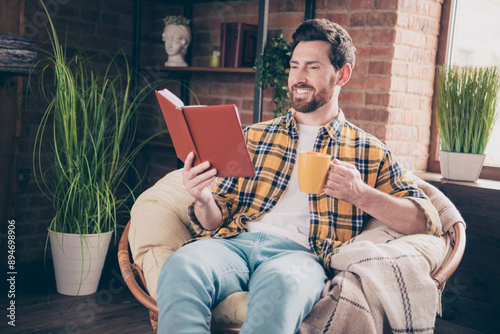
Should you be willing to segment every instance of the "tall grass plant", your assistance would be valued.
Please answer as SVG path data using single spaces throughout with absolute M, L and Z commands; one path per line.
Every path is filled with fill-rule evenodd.
M 439 94 L 439 98 L 437 106 L 437 121 L 441 150 L 451 152 L 483 154 L 491 135 L 495 123 L 498 118 L 498 104 L 500 92 L 500 81 L 499 70 L 497 66 L 486 67 L 456 66 L 438 66 L 437 75 L 437 87 Z
M 96 234 L 117 230 L 120 211 L 126 209 L 128 201 L 134 196 L 134 188 L 127 184 L 128 171 L 134 170 L 133 162 L 138 152 L 147 140 L 136 146 L 136 135 L 135 112 L 137 107 L 152 89 L 147 84 L 141 89 L 132 92 L 133 75 L 125 55 L 112 57 L 103 76 L 93 71 L 92 61 L 80 52 L 70 58 L 66 52 L 66 47 L 60 43 L 52 21 L 49 16 L 49 32 L 51 48 L 46 57 L 36 65 L 41 92 L 48 102 L 36 135 L 33 160 L 35 178 L 38 185 L 45 195 L 52 201 L 54 213 L 49 229 L 58 232 L 76 234 Z M 123 57 L 125 65 L 117 66 L 117 57 Z

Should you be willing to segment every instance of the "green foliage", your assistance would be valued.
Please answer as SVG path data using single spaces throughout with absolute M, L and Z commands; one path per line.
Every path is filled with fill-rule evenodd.
M 36 135 L 33 159 L 35 179 L 42 192 L 52 201 L 55 215 L 48 229 L 59 232 L 78 234 L 95 234 L 115 230 L 115 238 L 120 211 L 125 210 L 128 202 L 133 196 L 133 189 L 127 185 L 126 180 L 129 170 L 134 168 L 133 161 L 141 147 L 146 144 L 147 140 L 139 145 L 135 145 L 136 131 L 135 114 L 136 108 L 151 89 L 148 85 L 132 94 L 132 73 L 125 57 L 125 66 L 118 66 L 112 57 L 104 75 L 99 75 L 93 71 L 91 61 L 80 53 L 68 59 L 66 53 L 66 48 L 60 44 L 53 24 L 49 16 L 49 31 L 51 50 L 45 58 L 37 64 L 42 95 L 47 99 L 48 105 L 45 110 Z M 47 156 L 50 162 L 47 167 Z
M 189 26 L 191 20 L 188 19 L 182 16 L 166 16 L 163 20 L 165 25 L 180 25 Z
M 283 34 L 281 34 L 272 39 L 270 48 L 266 49 L 263 55 L 262 55 L 260 63 L 256 61 L 255 69 L 261 70 L 259 78 L 260 82 L 257 87 L 265 89 L 273 87 L 274 91 L 272 102 L 275 104 L 276 108 L 273 112 L 274 116 L 277 117 L 286 114 L 291 105 L 289 98 L 290 98 L 288 90 L 288 75 L 286 71 L 289 67 L 290 57 L 291 59 L 292 44 L 284 39 Z
M 498 67 L 465 67 L 457 66 L 445 67 L 439 66 L 437 73 L 437 86 L 439 93 L 439 99 L 437 107 L 437 123 L 439 131 L 440 143 L 442 151 L 469 153 L 483 154 L 492 132 L 495 123 L 498 117 L 497 109 L 500 92 L 500 80 Z

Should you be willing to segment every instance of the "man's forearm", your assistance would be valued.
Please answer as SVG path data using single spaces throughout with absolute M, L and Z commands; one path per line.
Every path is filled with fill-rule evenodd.
M 199 222 L 203 227 L 204 229 L 209 230 L 214 230 L 220 226 L 222 222 L 222 215 L 220 210 L 215 201 L 213 197 L 205 203 L 197 200 L 194 205 L 194 212 Z
M 368 186 L 366 192 L 360 199 L 359 203 L 355 205 L 373 217 L 384 223 L 384 224 L 401 233 L 410 234 L 425 233 L 427 226 L 427 220 L 423 211 L 417 204 L 408 199 L 395 197 Z

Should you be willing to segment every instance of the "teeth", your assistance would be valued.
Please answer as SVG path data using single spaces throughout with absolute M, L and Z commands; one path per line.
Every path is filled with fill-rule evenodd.
M 297 89 L 297 91 L 299 94 L 303 94 L 308 93 L 312 90 L 304 89 Z

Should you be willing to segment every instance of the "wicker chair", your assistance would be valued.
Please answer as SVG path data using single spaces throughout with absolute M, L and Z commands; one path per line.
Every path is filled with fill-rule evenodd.
M 129 233 L 131 221 L 126 226 L 121 237 L 118 250 L 118 257 L 120 269 L 125 282 L 132 293 L 137 299 L 142 304 L 149 310 L 150 318 L 154 333 L 157 329 L 158 315 L 159 310 L 155 299 L 151 297 L 148 291 L 145 277 L 140 267 L 133 262 L 130 251 L 129 242 Z M 445 256 L 442 262 L 431 274 L 439 290 L 443 290 L 446 282 L 454 272 L 458 266 L 462 258 L 465 248 L 466 239 L 465 232 L 465 224 L 461 219 L 448 224 L 448 229 L 445 225 L 445 239 L 446 245 Z M 211 327 L 212 333 L 239 333 L 240 325 L 218 322 L 212 322 Z M 425 187 L 435 192 L 439 192 L 439 196 L 443 197 L 445 196 L 436 189 L 425 182 Z M 449 200 L 445 205 L 445 209 L 457 210 Z M 420 185 L 419 186 L 427 193 L 426 189 Z

